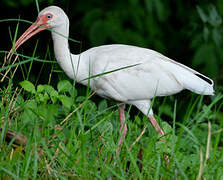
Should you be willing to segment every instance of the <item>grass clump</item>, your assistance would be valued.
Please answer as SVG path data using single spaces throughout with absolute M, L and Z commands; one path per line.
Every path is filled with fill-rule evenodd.
M 59 81 L 56 88 L 47 84 L 34 86 L 29 80 L 21 81 L 19 86 L 15 88 L 10 80 L 7 87 L 2 89 L 1 94 L 1 121 L 0 178 L 4 179 L 13 178 L 18 179 L 31 178 L 35 179 L 44 178 L 48 178 L 52 179 L 57 178 L 65 179 L 69 177 L 74 178 L 103 179 L 107 178 L 130 179 L 128 178 L 139 179 L 199 179 L 203 178 L 210 179 L 221 179 L 223 167 L 222 165 L 223 157 L 221 134 L 222 130 L 221 112 L 223 95 L 219 94 L 214 97 L 209 105 L 205 105 L 201 96 L 193 104 L 189 104 L 185 115 L 181 120 L 177 119 L 177 105 L 176 101 L 167 114 L 172 114 L 172 126 L 165 122 L 164 116 L 160 114 L 156 117 L 161 120 L 166 136 L 162 137 L 156 133 L 149 123 L 148 119 L 140 114 L 134 116 L 127 113 L 128 128 L 129 130 L 121 152 L 120 157 L 116 157 L 117 144 L 119 137 L 119 117 L 116 105 L 113 106 L 106 100 L 100 98 L 98 104 L 91 100 L 95 93 L 90 91 L 84 96 L 79 94 L 70 81 L 64 80 Z M 15 132 L 14 136 L 8 141 L 7 137 L 9 130 Z M 165 101 L 161 106 L 169 106 Z M 19 144 L 14 142 L 19 140 Z M 117 162 L 116 166 L 113 162 Z

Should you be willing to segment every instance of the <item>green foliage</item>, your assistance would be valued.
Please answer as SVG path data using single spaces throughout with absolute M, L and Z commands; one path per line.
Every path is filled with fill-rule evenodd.
M 65 107 L 69 109 L 70 109 L 73 103 L 73 98 L 76 96 L 71 97 L 72 92 L 71 94 L 72 89 L 73 89 L 71 84 L 68 80 L 64 80 L 59 82 L 57 87 L 58 89 L 58 91 L 55 90 L 52 86 L 48 85 L 39 85 L 37 86 L 37 90 L 35 90 L 35 86 L 29 81 L 25 80 L 25 81 L 20 82 L 20 84 L 24 90 L 31 93 L 35 95 L 35 98 L 38 103 L 42 103 L 47 104 L 50 100 L 54 104 L 59 100 L 63 105 Z M 66 96 L 61 93 L 65 93 L 68 92 L 70 96 Z
M 60 92 L 69 92 L 73 89 L 71 83 L 69 81 L 65 80 L 59 82 L 57 88 L 59 93 Z
M 133 116 L 128 114 L 132 108 L 127 106 L 126 114 L 128 129 L 127 135 L 119 157 L 115 156 L 118 145 L 119 135 L 119 115 L 116 106 L 111 107 L 107 100 L 103 99 L 97 104 L 90 99 L 92 95 L 79 96 L 72 100 L 72 95 L 77 94 L 76 90 L 68 80 L 61 80 L 57 85 L 57 90 L 52 86 L 47 84 L 34 86 L 30 81 L 23 81 L 20 84 L 24 90 L 23 94 L 18 94 L 21 89 L 14 90 L 11 84 L 1 92 L 0 110 L 2 129 L 0 132 L 1 141 L 0 160 L 0 179 L 13 177 L 17 179 L 32 178 L 60 178 L 105 179 L 108 177 L 123 179 L 135 178 L 148 179 L 159 178 L 166 179 L 193 179 L 197 178 L 200 171 L 203 178 L 210 179 L 217 179 L 222 178 L 222 132 L 223 124 L 222 117 L 217 114 L 222 114 L 221 109 L 223 106 L 223 96 L 219 93 L 208 106 L 204 104 L 203 97 L 198 97 L 195 101 L 192 95 L 187 108 L 184 104 L 186 111 L 182 120 L 178 118 L 179 115 L 177 103 L 174 105 L 168 104 L 172 97 L 164 99 L 160 107 L 160 113 L 156 118 L 160 123 L 166 134 L 165 136 L 158 135 L 149 122 L 148 118 L 141 114 Z M 26 147 L 13 145 L 13 138 L 7 145 L 5 138 L 8 129 L 22 133 L 27 139 Z M 166 116 L 171 118 L 170 124 L 164 122 Z M 17 94 L 13 99 L 13 94 Z
M 210 76 L 216 77 L 218 74 L 219 64 L 223 63 L 222 62 L 223 54 L 221 50 L 222 45 L 223 45 L 222 41 L 223 37 L 222 30 L 222 19 L 215 5 L 211 4 L 210 4 L 206 7 L 202 8 L 199 6 L 197 6 L 197 11 L 203 23 L 203 28 L 202 26 L 200 27 L 204 29 L 203 30 L 202 34 L 198 34 L 198 33 L 193 36 L 194 40 L 192 43 L 193 48 L 197 49 L 194 55 L 193 62 L 194 66 L 204 66 L 206 72 L 208 72 Z
M 26 80 L 26 81 L 21 82 L 20 84 L 24 89 L 25 90 L 34 94 L 35 92 L 36 94 L 35 86 L 30 82 Z
M 35 2 L 33 1 L 35 0 L 18 0 L 20 1 L 16 0 L 3 0 L 3 4 L 4 3 L 8 6 L 15 8 L 16 7 L 24 6 L 26 7 Z M 54 1 L 55 0 L 47 0 L 49 4 L 52 4 Z M 42 3 L 44 1 L 42 0 L 38 0 L 38 3 Z

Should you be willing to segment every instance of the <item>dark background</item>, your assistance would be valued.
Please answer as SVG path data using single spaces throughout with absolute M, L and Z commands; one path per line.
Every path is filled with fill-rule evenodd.
M 72 53 L 77 53 L 98 45 L 118 43 L 129 44 L 153 49 L 177 61 L 189 66 L 213 79 L 218 88 L 222 84 L 223 78 L 223 45 L 222 41 L 223 31 L 222 25 L 223 5 L 223 0 L 189 0 L 185 1 L 181 0 L 174 1 L 170 0 L 127 0 L 123 1 L 117 0 L 110 1 L 102 0 L 91 0 L 87 1 L 81 0 L 64 0 L 60 1 L 52 0 L 38 0 L 40 10 L 50 5 L 56 5 L 61 7 L 67 14 L 70 19 L 70 37 L 81 42 L 81 46 L 79 43 L 70 42 L 70 46 Z M 36 1 L 32 0 L 0 0 L 0 19 L 20 18 L 34 22 L 38 14 L 37 10 Z M 45 31 L 25 43 L 18 51 L 20 53 L 24 55 L 31 56 L 38 39 L 38 44 L 36 56 L 42 59 L 55 59 L 53 52 L 52 42 L 49 32 Z M 1 22 L 1 33 L 0 50 L 4 50 L 8 51 L 12 45 L 10 37 L 10 32 L 14 35 L 17 22 L 8 21 L 10 22 Z M 47 83 L 49 76 L 46 76 L 52 65 L 48 64 L 41 71 L 40 77 L 38 83 Z M 37 81 L 36 74 L 42 66 L 41 63 L 34 63 L 28 80 Z M 19 22 L 18 37 L 27 29 L 30 24 Z M 18 69 L 18 76 L 15 77 L 15 81 L 22 81 L 26 75 L 21 76 Z M 1 58 L 0 62 L 2 65 L 4 54 L 0 53 Z M 48 48 L 51 55 L 45 56 Z M 56 82 L 59 76 L 53 76 Z

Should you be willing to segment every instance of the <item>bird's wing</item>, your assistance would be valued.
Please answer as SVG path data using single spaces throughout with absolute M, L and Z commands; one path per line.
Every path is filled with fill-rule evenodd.
M 91 54 L 91 75 L 95 75 L 103 73 L 112 72 L 93 79 L 92 82 L 92 86 L 101 88 L 101 95 L 111 97 L 117 100 L 123 101 L 124 100 L 141 100 L 150 99 L 155 96 L 162 96 L 174 94 L 184 89 L 188 89 L 198 93 L 207 94 L 213 92 L 213 82 L 209 83 L 194 74 L 206 77 L 190 68 L 189 68 L 166 57 L 154 51 L 148 49 L 122 45 L 114 45 L 112 46 L 104 46 L 95 50 L 95 52 Z

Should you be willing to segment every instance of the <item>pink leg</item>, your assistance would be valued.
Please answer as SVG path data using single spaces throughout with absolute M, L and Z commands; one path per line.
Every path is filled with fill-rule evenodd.
M 164 131 L 162 130 L 154 117 L 150 115 L 149 118 L 152 125 L 155 129 L 156 131 L 162 135 L 165 135 Z
M 157 132 L 161 134 L 161 135 L 165 135 L 164 131 L 162 130 L 154 117 L 150 115 L 149 118 L 151 123 Z M 169 165 L 170 159 L 169 161 L 169 156 L 168 155 L 164 155 L 164 159 Z M 166 141 L 164 139 L 160 139 L 160 141 Z
M 125 113 L 124 111 L 125 105 L 122 105 L 120 106 L 119 107 L 120 123 L 120 133 L 121 135 L 118 145 L 119 146 L 116 152 L 116 153 L 118 156 L 121 150 L 121 148 L 123 141 L 125 138 L 127 131 L 127 125 L 125 121 Z M 123 130 L 123 126 L 124 124 L 124 128 Z

